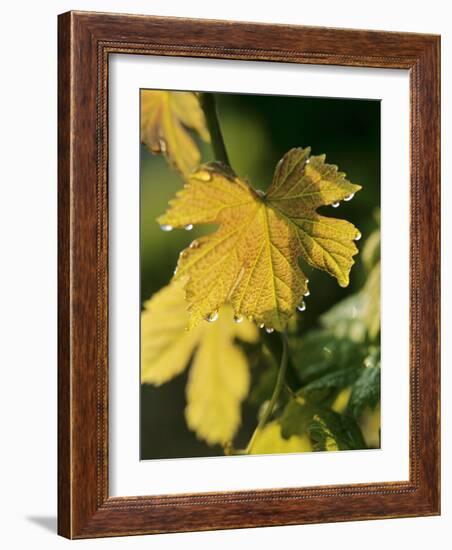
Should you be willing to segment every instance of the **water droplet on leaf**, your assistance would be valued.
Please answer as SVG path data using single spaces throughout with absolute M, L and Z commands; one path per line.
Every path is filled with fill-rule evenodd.
M 210 313 L 206 318 L 207 321 L 211 323 L 211 322 L 215 322 L 218 318 L 219 316 L 218 311 L 213 311 L 215 312 Z
M 355 194 L 351 194 L 347 195 L 345 198 L 344 196 L 344 201 L 348 201 L 347 202 L 353 199 L 354 195 Z
M 240 323 L 244 320 L 243 316 L 239 314 L 236 315 L 234 315 L 233 319 L 235 323 L 239 324 Z
M 310 292 L 311 291 L 307 290 L 306 291 L 304 294 L 305 298 L 306 297 L 310 296 Z
M 274 332 L 274 328 L 270 327 L 268 327 L 266 328 L 265 329 L 268 334 L 270 334 Z
M 184 226 L 184 229 L 187 231 L 191 231 L 193 228 L 193 224 L 188 224 Z
M 167 145 L 165 140 L 161 139 L 159 140 L 160 152 L 165 153 L 167 150 Z
M 358 232 L 354 239 L 355 241 L 359 241 L 360 240 L 362 236 L 360 232 Z
M 304 301 L 303 301 L 295 308 L 300 312 L 302 312 L 306 310 L 306 305 Z
M 209 181 L 213 178 L 212 177 L 211 173 L 206 170 L 202 170 L 197 173 L 196 176 L 203 181 Z
M 335 208 L 339 207 L 340 203 L 338 202 L 334 202 L 333 204 L 332 202 L 332 207 Z
M 165 232 L 169 232 L 173 230 L 173 226 L 172 226 L 168 224 L 164 224 L 160 226 L 160 229 Z

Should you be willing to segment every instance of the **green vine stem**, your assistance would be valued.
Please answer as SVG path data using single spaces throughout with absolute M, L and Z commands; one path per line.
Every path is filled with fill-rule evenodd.
M 211 142 L 215 160 L 219 161 L 228 166 L 230 166 L 230 164 L 225 145 L 218 117 L 215 97 L 213 93 L 200 92 L 199 95 L 199 100 L 205 116 L 207 125 L 211 138 Z
M 247 446 L 243 454 L 250 454 L 257 437 L 273 414 L 274 409 L 282 390 L 285 386 L 285 378 L 288 362 L 288 342 L 286 333 L 282 331 L 281 336 L 283 347 L 276 383 L 271 397 L 269 401 Z
M 274 353 L 270 349 L 264 340 L 261 344 L 261 350 L 263 357 L 269 366 L 277 372 L 279 371 L 279 364 L 276 359 Z M 285 379 L 284 384 L 284 388 L 290 397 L 294 397 L 295 393 Z

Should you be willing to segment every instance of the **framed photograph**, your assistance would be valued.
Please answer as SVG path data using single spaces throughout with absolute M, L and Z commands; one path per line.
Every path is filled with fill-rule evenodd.
M 439 37 L 431 35 L 78 12 L 59 15 L 59 200 L 59 413 L 58 530 L 67 539 L 432 515 L 440 514 L 439 336 L 440 256 Z

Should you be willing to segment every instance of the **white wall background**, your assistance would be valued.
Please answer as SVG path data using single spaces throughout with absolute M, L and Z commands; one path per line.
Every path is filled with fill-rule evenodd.
M 378 2 L 319 0 L 309 3 L 280 0 L 270 3 L 230 0 L 221 3 L 202 0 L 114 0 L 25 2 L 18 0 L 2 4 L 1 22 L 0 147 L 0 259 L 0 351 L 1 355 L 0 416 L 1 421 L 0 492 L 1 544 L 8 549 L 35 547 L 49 549 L 78 545 L 92 549 L 108 547 L 165 549 L 177 546 L 189 549 L 226 548 L 233 544 L 237 548 L 332 547 L 367 550 L 403 544 L 411 549 L 448 548 L 452 534 L 452 447 L 451 443 L 452 415 L 451 405 L 452 375 L 448 360 L 451 355 L 451 303 L 451 251 L 452 215 L 451 164 L 446 155 L 452 148 L 451 132 L 452 20 L 447 0 L 399 2 L 384 0 Z M 438 33 L 442 34 L 443 218 L 443 368 L 443 517 L 258 529 L 98 540 L 72 543 L 56 536 L 56 194 L 56 81 L 57 51 L 56 46 L 57 14 L 71 9 L 78 9 L 253 21 Z

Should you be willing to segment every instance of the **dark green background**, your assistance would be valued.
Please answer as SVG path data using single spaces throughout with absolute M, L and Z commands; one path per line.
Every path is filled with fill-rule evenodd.
M 237 174 L 248 178 L 254 187 L 264 190 L 270 185 L 275 165 L 289 148 L 311 146 L 313 155 L 326 153 L 326 162 L 338 165 L 352 183 L 360 184 L 363 188 L 351 202 L 342 202 L 339 208 L 323 207 L 318 211 L 325 215 L 342 217 L 354 223 L 363 234 L 362 243 L 375 226 L 374 215 L 380 205 L 380 102 L 373 100 L 314 98 L 233 94 L 216 94 L 220 121 L 231 164 Z M 141 154 L 141 296 L 143 302 L 169 281 L 174 270 L 179 252 L 197 236 L 206 232 L 206 228 L 195 228 L 190 232 L 175 230 L 170 233 L 161 232 L 154 219 L 166 210 L 168 201 L 183 184 L 179 175 L 170 168 L 163 157 L 153 155 L 142 145 Z M 158 389 L 146 384 L 141 387 L 141 459 L 222 455 L 220 447 L 209 447 L 187 430 L 184 418 L 186 372 Z M 303 316 L 305 329 L 315 325 L 319 315 L 340 300 L 357 290 L 362 282 L 364 275 L 358 260 L 351 273 L 351 283 L 346 289 L 340 288 L 334 278 L 322 272 L 302 266 L 310 280 L 311 295 L 307 301 L 308 308 Z M 257 412 L 252 406 L 244 404 L 242 425 L 236 445 L 245 444 L 255 425 Z M 204 143 L 201 148 L 204 161 L 214 160 L 210 146 Z M 270 340 L 276 336 L 266 335 Z

